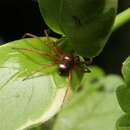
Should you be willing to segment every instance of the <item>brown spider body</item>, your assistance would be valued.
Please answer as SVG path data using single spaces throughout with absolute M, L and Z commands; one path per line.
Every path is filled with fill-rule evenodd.
M 75 61 L 74 56 L 69 54 L 69 56 L 67 53 L 66 55 L 62 55 L 58 66 L 58 70 L 61 76 L 62 75 L 68 75 L 71 69 L 73 69 L 74 64 L 75 66 Z
M 37 50 L 22 48 L 12 48 L 15 49 L 23 51 L 27 51 L 32 52 L 37 54 L 42 55 L 51 59 L 49 60 L 52 60 L 53 64 L 48 65 L 48 67 L 50 66 L 57 65 L 59 74 L 62 76 L 68 76 L 69 80 L 71 79 L 71 73 L 74 68 L 79 70 L 83 72 L 90 72 L 88 68 L 84 67 L 85 65 L 86 67 L 87 62 L 85 61 L 81 61 L 79 57 L 80 56 L 76 56 L 72 53 L 73 54 L 69 53 L 66 53 L 59 48 L 55 43 L 56 42 L 50 41 L 50 40 L 46 32 L 45 32 L 48 44 L 47 45 L 50 49 L 51 47 L 51 53 L 44 52 Z M 27 36 L 33 37 L 38 39 L 38 37 L 34 35 L 28 33 L 24 35 Z M 44 64 L 43 67 L 40 68 L 32 73 L 32 75 L 44 68 L 45 68 Z M 27 78 L 31 76 L 29 76 L 25 79 L 29 79 Z

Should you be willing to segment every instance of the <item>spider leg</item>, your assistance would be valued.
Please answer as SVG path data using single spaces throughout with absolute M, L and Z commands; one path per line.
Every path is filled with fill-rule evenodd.
M 84 58 L 85 61 L 83 62 L 87 65 L 91 65 L 93 61 L 93 59 L 91 58 Z
M 43 74 L 35 76 L 32 76 L 38 72 L 41 72 L 42 69 L 46 69 L 46 68 L 54 66 L 54 64 L 46 64 L 48 65 L 43 65 L 34 71 L 30 73 L 32 74 L 30 74 L 22 80 L 24 81 L 25 80 L 31 79 L 36 77 L 43 76 Z
M 17 67 L 10 66 L 12 67 L 4 66 L 0 66 L 0 68 L 7 69 L 5 68 L 9 69 L 18 70 L 20 69 Z
M 46 37 L 47 41 L 50 41 L 49 36 L 46 29 L 45 31 L 44 29 L 44 33 Z
M 68 77 L 69 82 L 69 84 L 72 78 L 72 71 L 70 69 Z
M 26 36 L 34 38 L 38 38 L 39 37 L 35 35 L 30 33 L 26 33 L 21 37 L 23 38 L 28 37 Z
M 11 48 L 19 51 L 29 52 L 40 55 L 41 56 L 45 56 L 51 59 L 52 61 L 54 59 L 53 55 L 50 54 L 39 50 L 27 48 L 21 48 L 13 47 Z
M 71 96 L 72 92 L 71 87 L 71 83 L 70 82 L 72 78 L 72 72 L 70 70 L 68 77 L 68 84 L 65 94 L 63 101 L 63 103 L 64 103 L 67 97 Z
M 43 40 L 37 36 L 33 34 L 29 33 L 25 33 L 22 37 L 23 38 L 28 37 L 35 38 L 41 42 L 43 42 Z M 48 44 L 44 43 L 46 45 L 49 47 Z
M 81 62 L 82 67 L 81 65 L 82 68 L 77 67 L 77 69 L 83 73 L 90 73 L 92 71 L 87 67 L 85 62 Z M 84 64 L 85 64 L 85 65 L 84 66 Z
M 48 42 L 49 40 L 49 42 L 48 46 L 53 49 L 54 53 L 58 55 L 59 56 L 63 54 L 64 53 L 60 50 L 61 49 L 57 47 L 56 42 L 52 42 L 49 38 L 49 36 L 46 29 L 45 31 L 44 29 L 44 33 L 47 39 Z
M 38 40 L 42 42 L 48 47 L 52 49 L 53 53 L 58 55 L 59 57 L 62 53 L 62 51 L 57 47 L 56 46 L 55 42 L 50 40 L 48 35 L 47 30 L 44 30 L 44 33 L 47 39 L 48 43 L 44 42 L 43 41 L 42 39 L 35 35 L 28 33 L 24 34 L 23 37 L 24 38 L 27 36 L 38 39 Z
M 27 37 L 28 35 L 28 37 L 37 38 L 39 40 L 43 42 L 44 41 L 37 36 L 33 34 L 29 33 L 25 33 L 23 36 L 23 38 Z M 47 31 L 48 30 L 44 30 L 44 33 L 46 37 L 47 41 L 51 42 L 50 41 L 52 42 L 50 43 L 53 43 L 49 38 Z M 50 46 L 51 45 L 44 43 L 50 48 L 52 48 L 52 45 Z
M 48 44 L 44 42 L 43 41 L 42 39 L 35 35 L 30 33 L 25 33 L 22 38 L 24 38 L 28 36 L 29 37 L 35 38 L 39 40 L 39 41 L 43 43 L 48 47 L 52 49 L 52 48 L 53 47 Z M 48 37 L 48 35 L 46 31 L 45 35 L 47 39 L 47 41 L 50 41 Z

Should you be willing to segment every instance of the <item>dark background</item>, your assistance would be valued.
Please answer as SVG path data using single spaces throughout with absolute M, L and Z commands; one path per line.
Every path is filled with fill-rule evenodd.
M 43 30 L 47 28 L 40 14 L 40 12 L 36 0 L 0 0 L 0 42 L 1 44 L 6 43 L 13 40 L 20 39 L 23 35 L 24 34 L 28 32 L 39 36 L 43 34 Z M 120 73 L 120 71 L 122 63 L 129 54 L 130 56 L 130 21 L 129 23 L 125 25 L 118 30 L 113 33 L 106 46 L 105 47 L 103 52 L 96 59 L 95 57 L 94 63 L 104 68 L 106 72 L 111 73 Z M 130 7 L 130 0 L 119 0 L 119 4 L 118 13 L 124 10 L 129 7 Z M 56 35 L 52 33 L 51 33 L 51 35 Z

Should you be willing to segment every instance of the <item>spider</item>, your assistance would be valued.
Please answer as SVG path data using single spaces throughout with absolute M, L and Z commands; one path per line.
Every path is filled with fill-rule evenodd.
M 73 53 L 67 53 L 61 50 L 56 43 L 57 42 L 51 41 L 50 40 L 47 32 L 46 31 L 44 32 L 48 42 L 47 46 L 51 49 L 52 53 L 51 54 L 49 53 L 37 50 L 30 49 L 24 48 L 12 48 L 15 49 L 22 51 L 28 51 L 36 53 L 40 55 L 48 57 L 53 63 L 52 65 L 47 65 L 47 67 L 55 65 L 57 65 L 59 75 L 64 76 L 68 76 L 69 81 L 70 81 L 72 77 L 72 73 L 73 69 L 77 70 L 84 73 L 85 72 L 90 72 L 90 71 L 87 67 L 86 65 L 91 63 L 91 60 L 84 60 L 86 59 L 82 60 L 81 60 L 80 56 L 76 55 Z M 27 33 L 22 37 L 30 36 L 28 37 L 38 38 L 38 37 L 32 34 L 28 33 Z M 33 72 L 32 71 L 32 75 L 44 68 L 46 67 L 44 66 L 41 67 L 41 68 Z M 27 76 L 24 80 L 29 78 L 31 76 Z

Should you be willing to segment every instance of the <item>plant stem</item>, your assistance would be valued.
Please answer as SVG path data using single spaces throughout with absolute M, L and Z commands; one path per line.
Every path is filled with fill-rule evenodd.
M 116 16 L 115 22 L 112 29 L 113 32 L 118 29 L 118 28 L 122 26 L 128 22 L 130 21 L 130 8 L 127 9 Z

